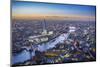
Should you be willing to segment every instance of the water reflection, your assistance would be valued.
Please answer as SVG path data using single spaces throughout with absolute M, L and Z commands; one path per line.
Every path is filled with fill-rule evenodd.
M 62 34 L 53 40 L 49 41 L 49 42 L 38 45 L 38 47 L 37 47 L 39 51 L 41 51 L 42 52 L 54 47 L 59 43 L 63 43 L 65 39 L 66 41 L 69 35 L 69 33 L 65 33 L 63 34 Z M 22 52 L 15 56 L 13 56 L 12 61 L 13 63 L 12 64 L 23 62 L 27 60 L 31 59 L 29 51 L 25 50 L 22 51 Z M 35 56 L 35 51 L 33 51 L 32 54 L 32 56 Z M 24 47 L 27 49 L 28 49 L 28 47 Z M 33 45 L 33 47 L 34 47 L 34 46 Z

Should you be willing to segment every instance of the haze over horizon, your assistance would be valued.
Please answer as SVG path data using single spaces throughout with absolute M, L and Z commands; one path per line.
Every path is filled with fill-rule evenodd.
M 58 17 L 62 19 L 62 18 L 66 18 L 66 19 L 70 18 L 71 21 L 71 19 L 76 20 L 91 20 L 95 21 L 95 14 L 96 10 L 95 6 L 76 5 L 66 4 L 67 5 L 63 4 L 56 4 L 44 3 L 30 2 L 14 1 L 12 4 L 12 17 L 15 18 L 28 18 L 26 19 L 31 18 L 40 17 L 40 18 L 44 17 L 48 18 L 47 17 L 49 18 L 53 17 L 58 18 Z

